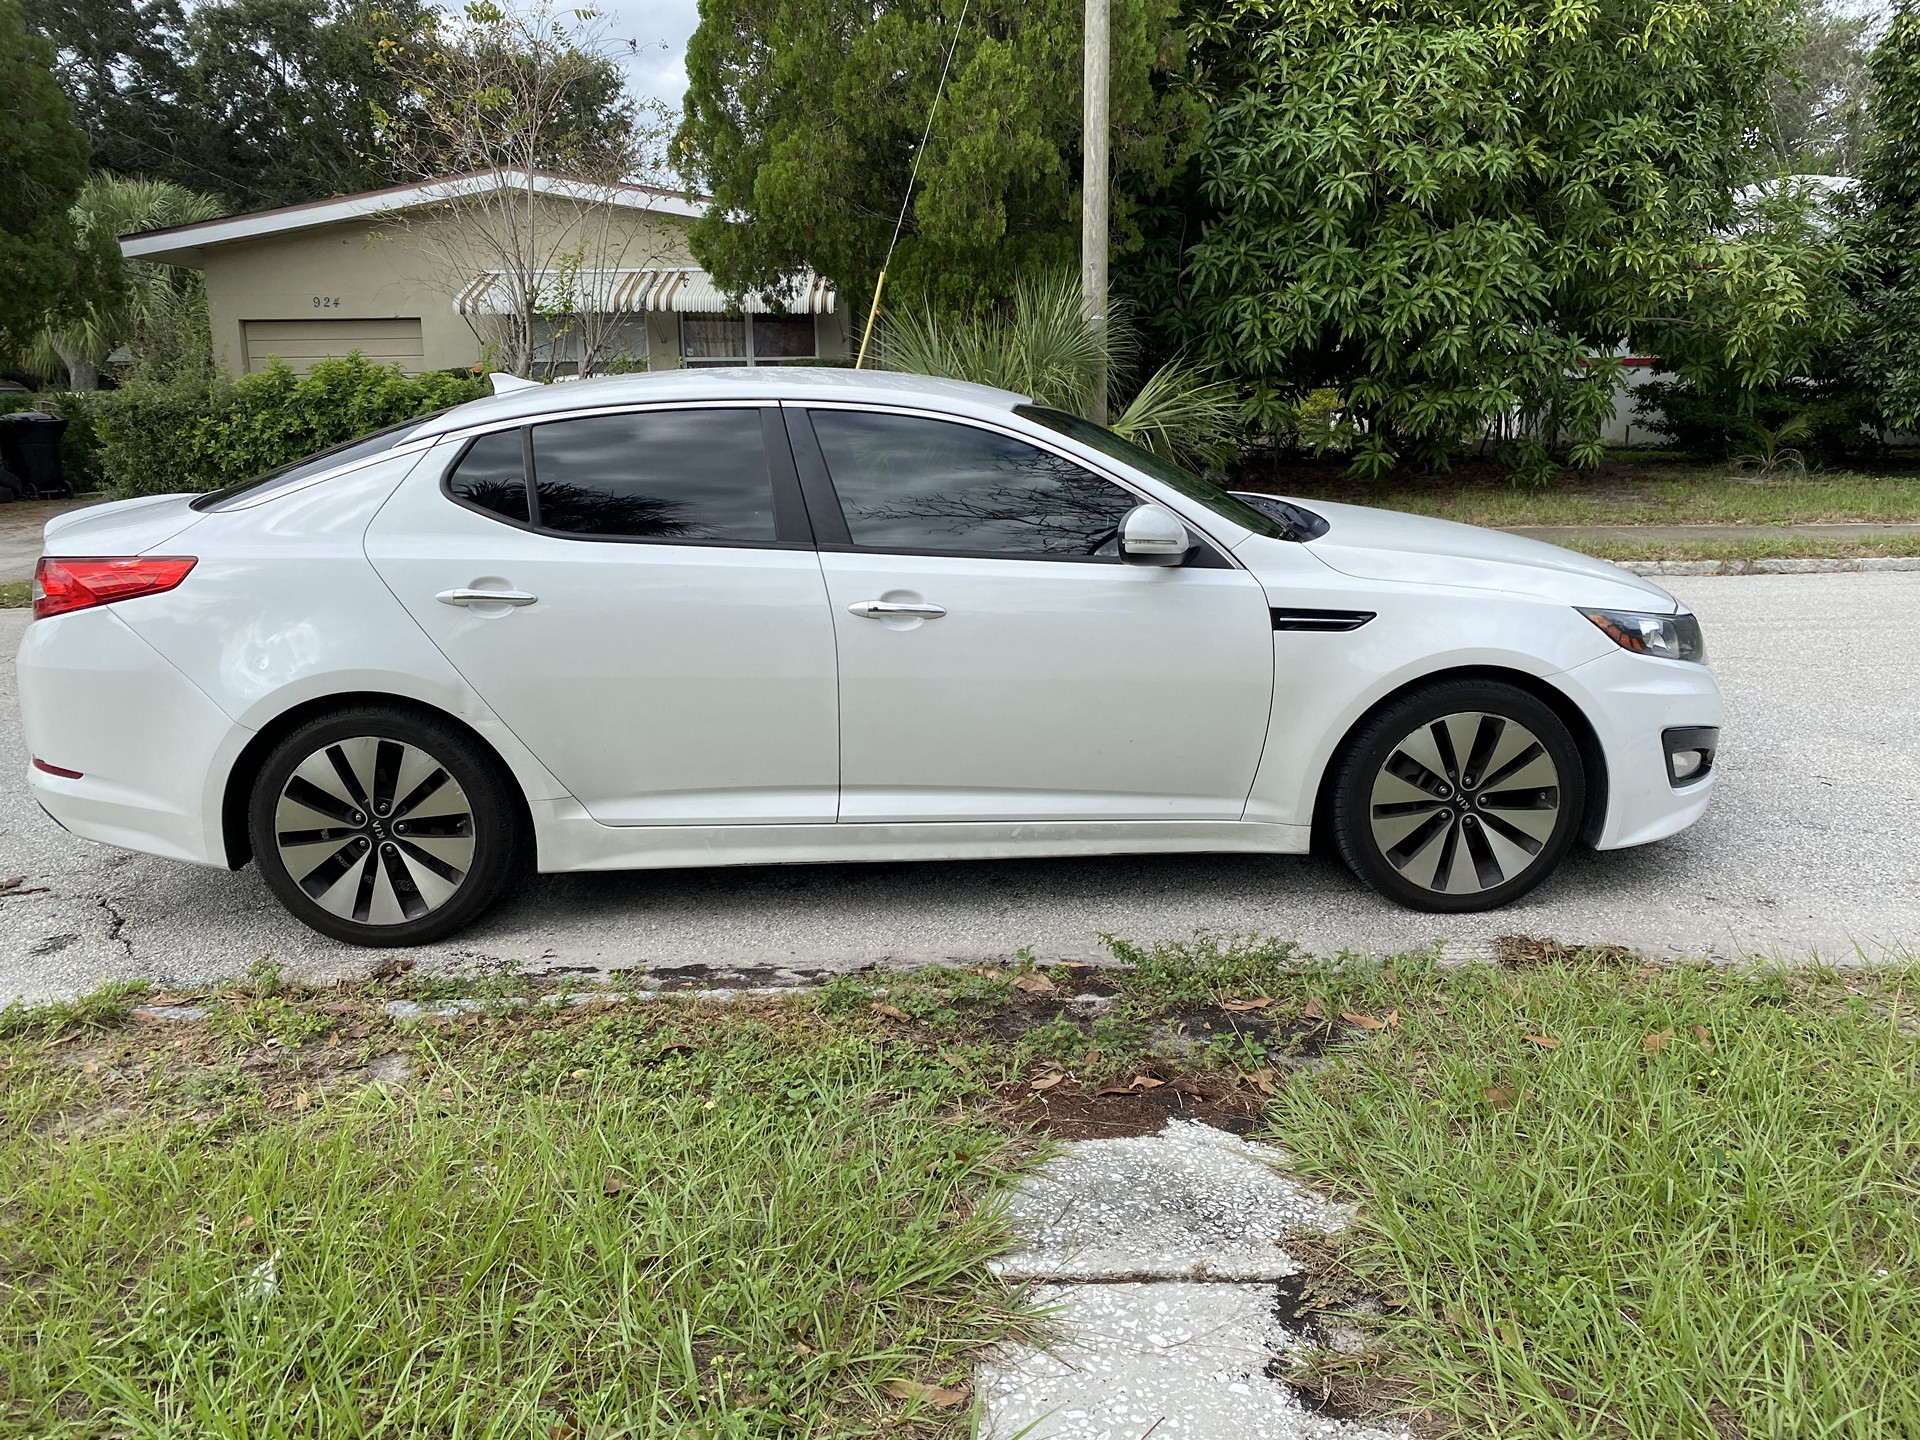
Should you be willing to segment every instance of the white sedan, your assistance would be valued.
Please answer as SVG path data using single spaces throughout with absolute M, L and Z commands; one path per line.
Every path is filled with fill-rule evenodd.
M 1663 589 L 1599 561 L 1481 529 L 1355 507 L 1231 495 L 1078 418 L 973 385 L 836 369 L 693 370 L 519 389 L 397 427 L 221 493 L 122 500 L 52 520 L 17 669 L 34 796 L 74 835 L 208 866 L 260 865 L 265 881 L 300 920 L 342 941 L 387 946 L 436 940 L 471 922 L 525 871 L 1190 851 L 1300 853 L 1322 839 L 1383 896 L 1429 911 L 1489 909 L 1537 886 L 1577 840 L 1604 850 L 1661 839 L 1694 822 L 1709 802 L 1721 706 L 1695 620 Z

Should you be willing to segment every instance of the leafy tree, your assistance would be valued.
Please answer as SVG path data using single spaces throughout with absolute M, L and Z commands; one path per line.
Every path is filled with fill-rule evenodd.
M 1807 0 L 1796 19 L 1798 34 L 1785 68 L 1769 81 L 1770 121 L 1768 139 L 1782 168 L 1795 173 L 1849 175 L 1856 173 L 1865 145 L 1868 62 L 1877 28 L 1875 16 L 1843 10 L 1832 0 Z
M 1787 176 L 1750 188 L 1738 200 L 1732 221 L 1713 243 L 1702 248 L 1690 292 L 1673 313 L 1640 325 L 1637 343 L 1654 353 L 1675 379 L 1641 386 L 1635 401 L 1650 427 L 1690 453 L 1717 458 L 1770 447 L 1781 433 L 1796 432 L 1796 449 L 1828 459 L 1871 448 L 1871 403 L 1847 373 L 1845 351 L 1862 318 L 1856 298 L 1865 262 L 1845 190 L 1824 179 Z
M 39 324 L 49 308 L 63 297 L 73 272 L 72 227 L 68 211 L 87 174 L 87 141 L 49 68 L 53 58 L 49 46 L 28 31 L 14 0 L 0 0 L 0 278 L 0 347 L 7 347 Z
M 1875 400 L 1881 422 L 1892 430 L 1920 430 L 1920 5 L 1914 0 L 1897 0 L 1890 26 L 1871 58 L 1872 88 L 1869 101 L 1872 137 L 1863 164 L 1861 201 L 1865 212 L 1859 240 L 1869 269 L 1861 287 L 1862 328 L 1852 353 L 1854 374 Z
M 96 148 L 96 165 L 118 173 L 145 175 L 216 195 L 235 209 L 263 208 L 380 186 L 394 179 L 373 145 L 377 114 L 394 104 L 392 72 L 382 50 L 412 43 L 436 14 L 428 0 L 214 0 L 182 9 L 181 0 L 27 0 L 33 23 L 58 49 L 57 70 Z
M 1077 255 L 1082 6 L 1079 0 L 969 0 L 962 24 L 960 0 L 819 0 L 800 6 L 773 0 L 701 0 L 701 22 L 688 46 L 689 90 L 674 157 L 692 181 L 716 197 L 712 212 L 692 229 L 694 253 L 722 283 L 744 290 L 771 289 L 806 268 L 827 275 L 852 292 L 869 286 L 885 255 L 950 46 L 954 57 L 887 288 L 900 302 L 962 307 L 1011 292 L 1015 275 L 1073 265 Z M 1125 244 L 1131 197 L 1157 185 L 1188 146 L 1199 115 L 1195 98 L 1168 85 L 1182 64 L 1176 0 L 1117 0 L 1113 8 L 1112 78 L 1117 238 Z
M 90 141 L 95 168 L 127 174 L 145 173 L 205 186 L 212 179 L 196 146 L 204 130 L 192 109 L 185 17 L 180 0 L 21 0 L 27 23 L 53 45 L 57 55 L 56 72 Z
M 1593 462 L 1618 381 L 1610 358 L 1640 324 L 1685 306 L 1731 212 L 1731 193 L 1754 169 L 1753 139 L 1766 118 L 1767 85 L 1791 36 L 1778 0 L 1600 0 L 1576 6 L 1557 0 L 1405 0 L 1386 8 L 1365 0 L 1227 0 L 1194 22 L 1216 101 L 1193 176 L 1199 231 L 1180 257 L 1182 331 L 1199 355 L 1248 387 L 1253 420 L 1283 433 L 1302 397 L 1332 387 L 1362 434 L 1353 462 L 1358 473 L 1380 473 L 1405 457 L 1436 466 L 1464 444 L 1499 438 L 1530 474 L 1544 473 L 1557 440 L 1570 437 L 1576 461 Z
M 131 180 L 95 173 L 82 190 L 71 212 L 76 240 L 75 280 L 70 298 L 29 348 L 28 361 L 44 372 L 65 368 L 70 390 L 91 390 L 97 386 L 99 366 L 119 346 L 137 343 L 158 327 L 169 325 L 203 285 L 197 272 L 121 258 L 118 241 L 120 235 L 213 218 L 223 212 L 220 202 L 165 181 Z

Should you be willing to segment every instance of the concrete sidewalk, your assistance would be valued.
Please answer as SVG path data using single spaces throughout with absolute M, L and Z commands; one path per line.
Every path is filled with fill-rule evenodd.
M 1022 1244 L 993 1267 L 1006 1279 L 1033 1284 L 1033 1299 L 1051 1313 L 1053 1334 L 1042 1349 L 1008 1346 L 988 1358 L 976 1376 L 984 1440 L 1129 1440 L 1150 1435 L 1194 1440 L 1410 1440 L 1403 1427 L 1370 1425 L 1321 1412 L 1286 1379 L 1315 1349 L 1362 1340 L 1302 1306 L 1298 1264 L 1282 1248 L 1288 1236 L 1344 1229 L 1352 1214 L 1278 1172 L 1285 1155 L 1193 1120 L 1172 1120 L 1156 1135 L 1068 1142 L 1009 1198 L 1006 1214 Z

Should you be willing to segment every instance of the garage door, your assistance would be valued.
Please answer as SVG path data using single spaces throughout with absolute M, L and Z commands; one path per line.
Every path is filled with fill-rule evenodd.
M 357 350 L 369 360 L 384 365 L 396 364 L 411 373 L 422 370 L 423 349 L 420 318 L 354 319 L 331 319 L 269 320 L 244 321 L 248 372 L 265 371 L 271 357 L 277 357 L 301 375 L 307 373 L 317 360 L 344 357 Z

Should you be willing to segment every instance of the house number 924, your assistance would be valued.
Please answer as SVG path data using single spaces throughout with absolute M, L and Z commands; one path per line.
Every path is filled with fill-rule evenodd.
M 322 309 L 340 308 L 342 304 L 340 297 L 336 296 L 313 296 L 312 301 L 313 308 Z

